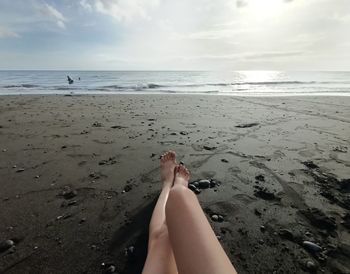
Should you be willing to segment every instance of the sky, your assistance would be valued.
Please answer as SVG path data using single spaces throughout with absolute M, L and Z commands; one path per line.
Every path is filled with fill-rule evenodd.
M 0 0 L 0 69 L 117 70 L 350 70 L 350 0 L 112 0 Z

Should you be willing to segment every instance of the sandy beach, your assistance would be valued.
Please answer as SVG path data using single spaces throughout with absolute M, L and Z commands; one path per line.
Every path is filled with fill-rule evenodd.
M 164 150 L 173 149 L 190 170 L 192 182 L 205 179 L 217 182 L 214 187 L 198 186 L 195 191 L 220 241 L 239 273 L 350 273 L 350 97 L 275 97 L 271 98 L 181 95 L 48 96 L 1 96 L 0 101 L 0 243 L 0 273 L 104 273 L 112 264 L 118 273 L 140 273 L 145 259 L 147 242 L 147 227 L 161 185 L 159 181 L 159 156 Z M 224 218 L 218 222 L 212 215 L 220 215 Z M 5 240 L 12 240 L 7 247 Z

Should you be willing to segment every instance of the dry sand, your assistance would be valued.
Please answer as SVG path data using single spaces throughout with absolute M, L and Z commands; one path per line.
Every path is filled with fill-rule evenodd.
M 12 239 L 16 247 L 0 252 L 0 273 L 105 273 L 100 264 L 114 264 L 118 273 L 139 273 L 144 263 L 149 218 L 160 189 L 158 156 L 165 150 L 174 149 L 193 174 L 191 180 L 214 179 L 221 185 L 202 190 L 198 197 L 209 218 L 214 214 L 223 215 L 223 222 L 210 222 L 239 273 L 350 273 L 350 196 L 350 97 L 317 97 L 253 98 L 214 96 L 166 95 L 118 95 L 109 96 L 1 96 L 0 101 L 0 241 Z M 303 241 L 311 241 L 319 246 L 314 246 Z

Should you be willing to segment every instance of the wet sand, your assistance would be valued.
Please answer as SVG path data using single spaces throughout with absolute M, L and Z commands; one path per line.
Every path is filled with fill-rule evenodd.
M 211 189 L 204 183 L 192 183 L 193 187 L 217 235 L 239 273 L 350 273 L 350 97 L 310 97 L 254 98 L 214 96 L 168 95 L 118 95 L 114 96 L 1 96 L 0 101 L 0 241 L 12 239 L 14 247 L 0 249 L 0 273 L 104 273 L 110 265 L 116 266 L 116 273 L 139 273 L 143 265 L 147 240 L 147 227 L 153 207 L 161 186 L 159 179 L 159 156 L 164 150 L 173 149 L 192 172 L 191 180 L 210 179 L 213 183 Z

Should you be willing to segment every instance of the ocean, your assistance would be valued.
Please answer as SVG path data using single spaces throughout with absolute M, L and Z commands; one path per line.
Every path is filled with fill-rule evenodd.
M 125 93 L 148 94 L 169 94 L 173 93 L 188 94 L 205 94 L 247 96 L 292 96 L 296 95 L 337 96 L 350 96 L 350 72 L 302 72 L 270 71 L 234 71 L 230 72 L 210 71 L 0 71 L 0 95 L 41 94 L 118 94 Z M 67 76 L 74 80 L 70 85 L 67 80 Z

